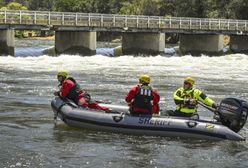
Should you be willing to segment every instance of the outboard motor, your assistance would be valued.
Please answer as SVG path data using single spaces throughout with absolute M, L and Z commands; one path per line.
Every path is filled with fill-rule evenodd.
M 220 118 L 220 122 L 235 132 L 241 131 L 240 130 L 245 124 L 247 119 L 248 113 L 248 103 L 245 101 L 240 99 L 232 98 L 226 98 L 221 101 L 219 106 L 217 109 L 217 113 L 219 114 Z

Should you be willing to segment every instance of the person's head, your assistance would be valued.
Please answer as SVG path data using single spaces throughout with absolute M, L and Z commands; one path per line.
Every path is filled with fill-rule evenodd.
M 190 89 L 194 86 L 195 82 L 195 80 L 191 77 L 186 77 L 184 80 L 183 86 L 185 90 Z
M 150 84 L 151 81 L 150 76 L 146 75 L 141 75 L 139 78 L 139 83 L 144 84 L 142 85 L 146 85 Z
M 57 74 L 57 78 L 60 83 L 62 83 L 67 77 L 68 79 L 69 74 L 68 71 L 63 70 L 59 70 Z

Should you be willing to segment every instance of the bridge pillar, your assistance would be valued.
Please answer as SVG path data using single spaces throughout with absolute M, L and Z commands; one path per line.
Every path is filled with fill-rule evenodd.
M 187 54 L 198 55 L 203 54 L 212 55 L 216 55 L 220 54 L 223 50 L 224 46 L 224 36 L 222 35 L 211 35 L 187 34 L 181 34 L 180 37 L 180 50 L 182 53 L 183 54 Z
M 66 31 L 56 31 L 55 34 L 55 46 L 56 54 L 76 54 L 88 56 L 91 55 L 95 55 L 96 53 L 96 32 L 86 32 Z
M 230 49 L 234 52 L 239 53 L 237 52 L 248 53 L 248 36 L 242 35 L 231 35 L 230 38 Z
M 14 30 L 10 30 L 10 29 L 8 30 L 0 30 L 0 55 L 10 55 L 14 56 L 14 47 L 15 41 L 14 37 L 15 33 Z
M 124 55 L 139 54 L 148 54 L 153 55 L 164 54 L 165 42 L 165 34 L 163 33 L 126 33 L 122 35 L 122 50 Z

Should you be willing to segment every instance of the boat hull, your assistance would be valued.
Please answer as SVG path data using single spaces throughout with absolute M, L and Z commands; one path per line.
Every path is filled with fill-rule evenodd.
M 102 111 L 99 111 L 82 108 L 79 108 L 75 105 L 70 105 L 58 97 L 56 97 L 51 103 L 52 108 L 54 112 L 55 116 L 57 116 L 69 126 L 100 131 L 138 135 L 145 135 L 158 136 L 173 137 L 192 138 L 196 139 L 213 140 L 226 140 L 224 139 L 240 141 L 245 139 L 243 137 L 224 126 L 218 123 L 212 121 L 202 120 L 197 120 L 188 118 L 184 118 L 164 116 L 133 116 L 128 113 L 128 108 L 124 106 L 109 105 L 113 110 L 115 111 L 119 110 L 121 112 L 114 112 L 106 113 Z M 107 107 L 108 105 L 104 105 Z

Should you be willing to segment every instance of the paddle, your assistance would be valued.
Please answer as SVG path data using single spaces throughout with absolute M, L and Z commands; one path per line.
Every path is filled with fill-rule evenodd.
M 107 100 L 103 101 L 105 100 L 92 100 L 93 102 L 105 104 L 111 104 L 112 102 L 108 100 L 106 101 Z
M 198 104 L 212 112 L 216 114 L 217 113 L 218 115 L 218 111 L 217 110 L 210 107 L 206 105 L 199 101 L 197 101 Z

